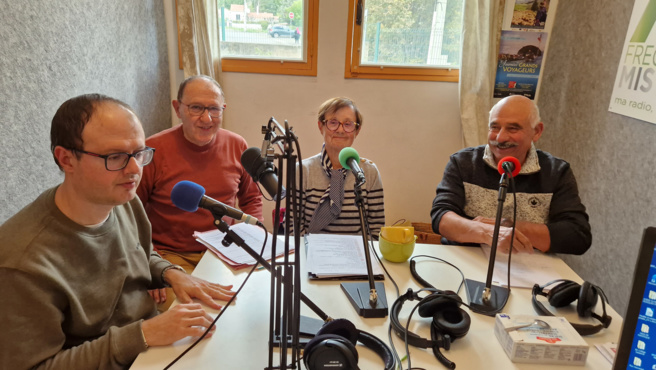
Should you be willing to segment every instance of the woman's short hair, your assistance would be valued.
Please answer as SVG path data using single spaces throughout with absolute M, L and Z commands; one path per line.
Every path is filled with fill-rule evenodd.
M 362 125 L 363 121 L 363 117 L 359 110 L 355 104 L 351 99 L 344 97 L 336 97 L 328 100 L 323 103 L 320 107 L 318 113 L 318 121 L 322 122 L 325 120 L 325 116 L 330 113 L 333 113 L 343 108 L 347 107 L 351 108 L 354 112 L 356 116 L 356 123 L 359 123 L 358 129 Z

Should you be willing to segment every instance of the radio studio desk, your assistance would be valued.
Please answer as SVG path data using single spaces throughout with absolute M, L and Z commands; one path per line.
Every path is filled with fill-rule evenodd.
M 217 322 L 217 328 L 213 338 L 203 340 L 170 369 L 237 369 L 241 370 L 264 369 L 268 363 L 269 311 L 270 273 L 263 269 L 255 271 L 235 301 Z M 608 313 L 613 319 L 610 327 L 592 336 L 584 337 L 590 348 L 585 366 L 570 366 L 514 363 L 510 361 L 494 334 L 494 318 L 470 312 L 471 328 L 466 336 L 453 342 L 449 351 L 442 350 L 445 356 L 456 364 L 458 369 L 555 369 L 563 370 L 578 369 L 610 370 L 612 366 L 593 345 L 619 341 L 622 319 L 610 306 Z M 388 330 L 389 318 L 360 318 L 339 286 L 341 281 L 317 281 L 308 279 L 306 271 L 302 266 L 302 292 L 332 318 L 345 318 L 353 322 L 357 328 L 374 334 L 388 344 Z M 417 244 L 413 255 L 426 254 L 442 258 L 459 267 L 467 278 L 485 282 L 488 260 L 480 248 L 421 244 Z M 236 290 L 250 269 L 234 271 L 229 268 L 211 252 L 207 252 L 192 274 L 210 281 L 233 285 Z M 187 348 L 193 341 L 187 338 L 165 347 L 151 347 L 137 358 L 131 369 L 162 369 Z M 416 266 L 422 277 L 439 289 L 456 290 L 461 279 L 460 274 L 448 265 L 423 259 Z M 531 289 L 513 288 L 503 313 L 536 315 L 531 304 Z M 402 294 L 409 288 L 420 289 L 409 272 L 409 262 L 393 263 L 383 260 L 386 267 L 397 283 Z M 429 369 L 444 369 L 429 350 L 409 347 L 413 366 Z M 365 370 L 375 370 L 384 368 L 377 354 L 358 344 L 359 368 Z M 415 311 L 410 330 L 425 338 L 430 337 L 430 318 L 420 318 Z M 584 319 L 577 317 L 575 303 L 568 308 L 559 310 L 556 314 L 578 323 L 598 324 L 592 319 Z M 561 260 L 557 271 L 562 277 L 582 283 L 581 278 Z M 384 281 L 388 306 L 392 306 L 397 296 L 392 282 L 386 277 Z M 404 324 L 416 301 L 406 301 L 399 317 Z M 401 358 L 405 355 L 404 342 L 393 333 L 394 344 Z M 301 303 L 303 316 L 318 318 L 315 314 Z M 464 286 L 459 295 L 468 303 Z M 554 313 L 544 298 L 540 300 Z M 274 365 L 278 365 L 278 353 L 274 357 Z M 403 369 L 407 369 L 407 361 L 403 361 Z M 205 308 L 214 316 L 216 311 Z M 601 312 L 599 305 L 594 312 Z M 296 368 L 304 369 L 303 365 Z

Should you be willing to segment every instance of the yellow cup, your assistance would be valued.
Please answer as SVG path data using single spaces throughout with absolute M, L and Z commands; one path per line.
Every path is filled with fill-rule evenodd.
M 413 252 L 414 251 L 416 236 L 412 235 L 411 241 L 404 243 L 396 243 L 389 240 L 384 237 L 381 232 L 379 236 L 379 248 L 383 257 L 387 260 L 391 262 L 403 262 L 409 259 Z
M 400 244 L 407 243 L 414 241 L 414 227 L 410 226 L 389 226 L 385 227 L 382 227 L 380 232 L 381 236 L 391 242 Z

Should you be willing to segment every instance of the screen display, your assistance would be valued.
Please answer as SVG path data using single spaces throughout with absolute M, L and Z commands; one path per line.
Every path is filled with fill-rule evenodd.
M 652 250 L 651 261 L 643 294 L 636 326 L 634 330 L 633 340 L 627 369 L 641 369 L 656 370 L 656 318 L 655 314 L 656 310 L 656 252 L 656 245 Z

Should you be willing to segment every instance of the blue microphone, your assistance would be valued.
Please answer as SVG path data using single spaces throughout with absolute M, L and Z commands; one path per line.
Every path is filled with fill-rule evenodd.
M 196 212 L 199 207 L 209 210 L 214 215 L 220 217 L 227 216 L 236 220 L 244 222 L 253 225 L 262 225 L 256 218 L 205 195 L 205 189 L 200 185 L 190 181 L 185 180 L 177 183 L 173 188 L 171 192 L 171 200 L 176 207 L 188 212 Z

